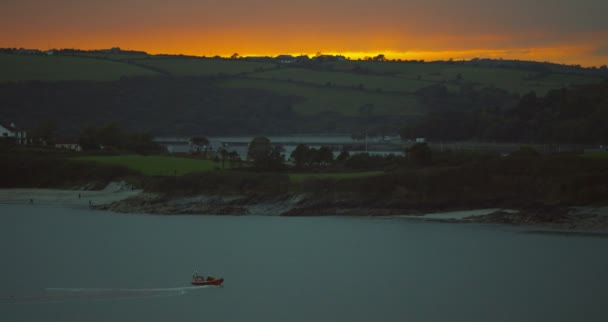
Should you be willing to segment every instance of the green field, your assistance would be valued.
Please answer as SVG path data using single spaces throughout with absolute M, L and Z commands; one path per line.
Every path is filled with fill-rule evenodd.
M 237 85 L 226 85 L 232 87 L 262 88 L 289 95 L 297 95 L 307 99 L 297 107 L 303 112 L 310 110 L 349 110 L 348 114 L 352 115 L 352 110 L 366 104 L 373 104 L 394 114 L 407 114 L 415 104 L 412 99 L 403 101 L 392 98 L 378 98 L 388 92 L 413 93 L 419 89 L 434 84 L 445 84 L 450 90 L 458 91 L 461 84 L 469 84 L 478 87 L 495 87 L 519 94 L 535 91 L 539 95 L 545 95 L 549 90 L 589 83 L 597 83 L 601 79 L 579 75 L 554 73 L 539 74 L 534 71 L 441 63 L 384 62 L 356 61 L 320 63 L 324 70 L 301 68 L 278 68 L 275 64 L 249 61 L 205 58 L 152 56 L 140 54 L 84 53 L 77 56 L 12 55 L 0 53 L 0 82 L 36 80 L 47 81 L 76 80 L 89 80 L 104 81 L 117 80 L 124 76 L 160 76 L 158 71 L 177 76 L 207 76 L 248 74 L 251 78 L 260 79 L 260 84 L 234 79 Z M 343 88 L 356 89 L 361 92 L 379 92 L 377 96 L 352 92 L 348 95 L 354 98 L 344 98 Z M 329 89 L 324 90 L 292 85 L 296 83 L 323 86 Z M 362 102 L 353 105 L 354 100 Z
M 608 151 L 600 151 L 598 152 L 593 152 L 584 154 L 583 156 L 587 158 L 598 159 L 603 159 L 608 160 Z
M 385 172 L 379 171 L 372 171 L 368 172 L 360 172 L 338 173 L 309 173 L 293 174 L 289 174 L 290 181 L 293 183 L 300 183 L 308 180 L 317 179 L 343 179 L 362 178 L 381 175 Z
M 388 91 L 409 93 L 413 93 L 422 88 L 431 85 L 433 82 L 425 81 L 419 81 L 400 77 L 390 76 L 366 75 L 342 72 L 317 71 L 308 69 L 296 68 L 286 68 L 284 69 L 274 70 L 252 74 L 251 77 L 266 79 L 271 79 L 285 81 L 291 81 L 309 83 L 319 85 L 325 85 L 330 84 L 336 86 L 358 88 L 375 91 Z
M 434 63 L 407 63 L 405 62 L 401 63 L 383 62 L 361 61 L 346 61 L 342 62 L 323 63 L 325 67 L 335 70 L 351 70 L 356 67 L 366 70 L 372 73 L 391 75 L 408 75 L 413 78 L 419 75 L 426 75 L 440 72 L 446 68 L 453 66 L 448 64 Z
M 176 76 L 210 76 L 222 74 L 227 75 L 232 75 L 251 72 L 261 69 L 270 69 L 276 66 L 272 64 L 232 60 L 212 59 L 205 58 L 155 58 L 151 59 L 138 60 L 138 63 L 161 70 Z
M 152 176 L 164 176 L 183 175 L 195 172 L 210 171 L 222 165 L 209 160 L 204 160 L 163 156 L 149 156 L 127 155 L 125 156 L 91 156 L 74 158 L 76 160 L 91 161 L 115 165 L 121 165 L 140 172 L 145 175 Z M 228 167 L 230 163 L 226 162 L 224 166 Z
M 465 66 L 443 63 L 418 63 L 400 62 L 402 63 L 358 61 L 354 62 L 343 62 L 325 63 L 324 66 L 337 72 L 352 71 L 356 66 L 372 73 L 388 76 L 405 78 L 411 81 L 417 81 L 423 84 L 434 83 L 443 83 L 452 88 L 457 89 L 454 85 L 468 83 L 480 87 L 494 87 L 503 89 L 513 93 L 524 94 L 534 90 L 538 95 L 545 95 L 548 91 L 581 84 L 597 83 L 602 80 L 598 78 L 577 75 L 553 73 L 539 75 L 535 72 L 508 68 L 493 68 L 487 67 Z M 372 77 L 370 74 L 360 77 Z M 421 85 L 412 85 L 413 89 Z M 460 80 L 456 79 L 460 74 Z
M 221 86 L 232 88 L 251 88 L 269 90 L 284 95 L 293 95 L 303 99 L 294 105 L 295 111 L 305 115 L 313 115 L 324 112 L 334 112 L 349 116 L 360 116 L 362 106 L 373 104 L 372 115 L 422 115 L 424 112 L 415 96 L 411 95 L 372 92 L 334 87 L 320 86 L 259 79 L 232 79 L 221 82 Z
M 137 54 L 115 53 L 80 53 L 75 56 L 81 57 L 111 60 L 118 61 L 135 61 L 143 59 L 149 59 L 153 57 L 145 54 Z
M 158 73 L 144 68 L 127 64 L 105 60 L 65 56 L 20 55 L 12 55 L 0 54 L 0 82 L 13 81 L 27 81 L 31 80 L 50 81 L 83 80 L 108 81 L 118 80 L 123 76 L 155 76 L 159 75 Z

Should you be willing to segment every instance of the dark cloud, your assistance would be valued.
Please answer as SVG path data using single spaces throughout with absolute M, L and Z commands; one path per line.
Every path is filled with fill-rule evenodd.
M 601 56 L 608 56 L 608 44 L 607 44 L 600 46 L 595 49 L 593 53 L 596 55 Z

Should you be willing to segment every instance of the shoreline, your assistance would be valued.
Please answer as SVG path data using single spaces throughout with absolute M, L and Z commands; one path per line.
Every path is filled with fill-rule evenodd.
M 134 197 L 96 207 L 96 209 L 113 211 L 119 213 L 141 213 L 165 215 L 260 215 L 293 217 L 354 216 L 396 218 L 412 220 L 422 220 L 449 223 L 479 223 L 566 229 L 596 229 L 608 231 L 608 207 L 595 207 L 591 206 L 581 207 L 541 205 L 504 207 L 491 208 L 484 204 L 465 207 L 457 204 L 451 205 L 443 203 L 407 204 L 393 204 L 389 202 L 342 198 L 343 199 L 325 199 L 315 196 L 300 194 L 271 196 L 221 195 L 167 196 L 149 193 L 142 193 Z
M 170 197 L 134 189 L 123 183 L 112 183 L 102 190 L 23 189 L 0 189 L 0 204 L 15 205 L 27 205 L 80 206 L 119 213 L 155 214 L 160 215 L 256 215 L 298 217 L 347 216 L 358 217 L 362 216 L 370 217 L 428 221 L 446 223 L 476 223 L 574 230 L 578 229 L 608 232 L 608 207 L 593 207 L 541 206 L 520 208 L 516 207 L 501 207 L 491 208 L 480 206 L 465 208 L 461 206 L 438 205 L 434 210 L 431 204 L 403 206 L 380 202 L 371 203 L 354 199 L 325 200 L 304 194 L 272 196 L 261 197 L 240 195 L 205 195 Z
M 92 207 L 110 204 L 114 202 L 119 202 L 126 199 L 135 197 L 143 191 L 132 189 L 123 183 L 111 183 L 102 190 L 80 190 L 58 189 L 17 188 L 11 189 L 0 189 L 0 204 L 21 205 L 49 205 L 72 206 L 81 206 Z

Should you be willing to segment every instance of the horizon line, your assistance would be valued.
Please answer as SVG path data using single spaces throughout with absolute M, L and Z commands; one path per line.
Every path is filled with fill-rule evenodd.
M 195 54 L 183 53 L 153 52 L 128 48 L 123 48 L 119 46 L 107 48 L 91 48 L 87 49 L 77 48 L 58 48 L 48 46 L 48 49 L 17 47 L 0 47 L 0 50 L 34 50 L 42 52 L 71 50 L 88 52 L 103 51 L 109 51 L 116 49 L 120 52 L 136 52 L 145 54 L 151 56 L 180 56 L 196 58 L 215 58 L 219 57 L 223 59 L 270 58 L 275 58 L 285 55 L 295 57 L 307 57 L 311 59 L 322 56 L 343 57 L 348 61 L 372 61 L 379 56 L 383 56 L 385 62 L 418 62 L 422 63 L 445 62 L 471 62 L 477 60 L 483 60 L 539 63 L 582 68 L 587 69 L 596 69 L 605 68 L 607 64 L 595 65 L 585 65 L 573 63 L 570 64 L 547 60 L 520 59 L 514 58 L 504 58 L 500 56 L 496 56 L 496 52 L 505 52 L 505 50 L 481 50 L 455 51 L 406 51 L 402 52 L 393 50 L 361 52 L 351 51 L 329 51 L 327 52 L 319 51 L 314 54 L 303 52 L 296 53 L 292 52 L 270 53 L 263 54 L 253 53 L 249 53 L 241 55 L 236 52 L 232 54 L 213 54 L 209 55 L 203 54 L 199 55 Z M 436 56 L 450 52 L 457 53 L 465 56 L 457 57 L 430 59 L 420 59 L 425 54 L 431 54 Z M 476 57 L 466 57 L 466 52 L 471 53 L 482 53 L 486 51 L 487 55 L 472 55 Z M 233 58 L 234 54 L 238 57 Z M 407 56 L 413 57 L 408 59 Z M 418 59 L 414 58 L 416 55 Z

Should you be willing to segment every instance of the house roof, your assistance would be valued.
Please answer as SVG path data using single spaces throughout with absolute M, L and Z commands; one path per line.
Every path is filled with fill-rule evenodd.
M 1 126 L 7 129 L 12 131 L 16 131 L 20 129 L 13 123 L 8 123 L 0 122 L 0 126 Z

